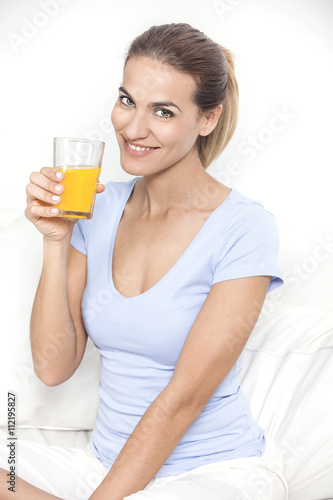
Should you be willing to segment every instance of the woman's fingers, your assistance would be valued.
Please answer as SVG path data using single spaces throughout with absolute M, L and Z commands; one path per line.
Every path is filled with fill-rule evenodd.
M 35 199 L 43 202 L 49 204 L 57 204 L 61 202 L 61 197 L 59 194 L 60 191 L 63 191 L 63 186 L 59 184 L 50 186 L 51 192 L 50 190 L 46 190 L 38 185 L 33 183 L 27 185 L 26 191 L 29 200 L 33 200 Z M 57 189 L 57 186 L 60 186 L 62 189 Z
M 58 195 L 62 193 L 64 188 L 59 182 L 64 179 L 64 174 L 56 169 L 47 167 L 43 167 L 40 172 L 33 172 L 30 177 L 30 182 L 27 186 L 26 191 L 29 199 L 35 198 L 52 204 L 54 200 L 50 201 L 50 196 L 54 195 Z M 46 200 L 46 193 L 51 194 Z M 38 190 L 35 188 L 39 188 Z
M 45 205 L 37 200 L 36 201 L 27 206 L 26 210 L 25 211 L 25 215 L 27 219 L 33 222 L 36 222 L 39 218 L 44 217 L 50 218 L 51 217 L 56 217 L 58 214 L 59 210 L 57 208 L 47 205 Z
M 105 185 L 100 183 L 98 183 L 96 189 L 96 193 L 100 193 L 104 191 L 105 189 Z
M 25 212 L 27 218 L 34 223 L 44 217 L 49 218 L 58 216 L 59 211 L 57 208 L 51 205 L 58 205 L 61 201 L 61 196 L 64 190 L 64 186 L 60 183 L 66 178 L 64 173 L 55 168 L 49 167 L 44 167 L 38 172 L 33 172 L 30 176 L 30 183 L 26 186 L 27 200 L 27 206 Z M 96 187 L 96 194 L 101 193 L 105 190 L 105 186 L 99 182 Z
M 51 206 L 60 203 L 61 199 L 61 195 L 64 189 L 60 182 L 60 181 L 64 179 L 64 174 L 55 168 L 48 167 L 44 167 L 38 172 L 33 172 L 30 176 L 30 183 L 26 186 L 27 200 L 27 206 L 25 212 L 27 218 L 34 223 L 38 221 L 40 217 L 56 217 L 58 214 L 58 209 Z
M 43 167 L 40 171 L 41 173 L 52 180 L 56 182 L 62 181 L 64 177 L 64 173 L 59 170 L 55 167 Z

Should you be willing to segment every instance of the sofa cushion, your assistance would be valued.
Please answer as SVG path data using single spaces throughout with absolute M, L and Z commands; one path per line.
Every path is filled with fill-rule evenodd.
M 249 399 L 253 415 L 278 445 L 285 462 L 287 480 L 290 488 L 290 497 L 294 500 L 313 500 L 333 498 L 333 391 L 333 313 L 313 308 L 279 306 L 268 314 L 261 316 L 245 348 L 242 381 L 243 390 Z
M 74 375 L 61 386 L 49 387 L 43 384 L 34 373 L 30 348 L 29 327 L 31 310 L 40 275 L 42 262 L 42 235 L 22 216 L 10 225 L 0 227 L 0 274 L 1 278 L 0 297 L 1 310 L 0 321 L 0 363 L 1 369 L 0 386 L 3 399 L 8 390 L 17 394 L 17 426 L 21 428 L 34 427 L 46 429 L 92 429 L 96 420 L 98 400 L 99 362 L 98 352 L 92 343 L 88 342 L 83 361 Z M 7 418 L 5 404 L 0 404 L 0 426 L 6 426 Z M 50 351 L 44 356 L 52 355 L 52 345 Z

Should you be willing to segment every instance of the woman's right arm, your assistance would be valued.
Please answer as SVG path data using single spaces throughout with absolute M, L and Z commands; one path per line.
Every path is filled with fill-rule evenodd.
M 87 336 L 82 320 L 80 304 L 86 281 L 86 257 L 71 246 L 69 240 L 59 243 L 44 239 L 44 253 L 43 268 L 32 311 L 30 331 L 33 362 L 36 375 L 46 384 L 52 386 L 60 384 L 72 376 L 82 360 L 87 342 Z
M 33 306 L 31 318 L 31 344 L 35 373 L 46 385 L 55 386 L 69 379 L 80 364 L 86 347 L 87 335 L 83 324 L 81 312 L 81 300 L 86 282 L 86 256 L 75 249 L 70 244 L 73 228 L 78 219 L 59 218 L 51 205 L 60 202 L 52 197 L 61 195 L 64 187 L 59 183 L 65 176 L 53 168 L 45 167 L 39 172 L 31 174 L 30 182 L 27 187 L 27 207 L 25 213 L 26 217 L 32 222 L 43 235 L 44 255 L 42 272 Z M 99 186 L 99 192 L 105 189 Z

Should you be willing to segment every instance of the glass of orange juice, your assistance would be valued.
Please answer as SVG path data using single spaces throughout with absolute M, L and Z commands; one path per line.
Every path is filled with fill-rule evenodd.
M 54 140 L 54 167 L 65 174 L 65 178 L 61 183 L 64 187 L 60 203 L 55 205 L 59 210 L 58 216 L 63 217 L 92 219 L 96 192 L 96 188 L 99 178 L 104 150 L 105 142 L 99 141 L 61 137 L 56 137 Z

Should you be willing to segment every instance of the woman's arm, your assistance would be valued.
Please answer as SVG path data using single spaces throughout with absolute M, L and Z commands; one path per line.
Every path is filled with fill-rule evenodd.
M 64 188 L 60 183 L 64 178 L 64 174 L 56 169 L 49 167 L 44 167 L 38 172 L 33 172 L 30 177 L 30 182 L 27 186 L 27 206 L 25 212 L 27 219 L 32 222 L 43 235 L 44 251 L 43 268 L 32 311 L 30 328 L 32 353 L 35 371 L 38 377 L 48 385 L 56 385 L 67 379 L 74 371 L 83 355 L 86 338 L 78 312 L 85 281 L 86 269 L 85 257 L 73 250 L 69 257 L 71 236 L 76 220 L 56 217 L 59 211 L 51 206 L 56 201 L 60 201 Z M 74 313 L 70 311 L 69 297 L 74 297 L 71 301 Z
M 44 238 L 44 253 L 43 268 L 32 311 L 31 320 L 31 346 L 35 372 L 44 383 L 51 386 L 57 385 L 70 378 L 80 364 L 86 347 L 87 335 L 83 324 L 80 305 L 83 292 L 85 287 L 87 270 L 86 257 L 70 245 L 71 232 L 66 239 L 60 242 L 50 241 Z
M 271 277 L 260 276 L 226 281 L 213 285 L 186 339 L 170 383 L 148 408 L 121 451 L 106 477 L 90 498 L 92 500 L 121 500 L 126 496 L 143 489 L 154 477 L 178 444 L 190 426 L 199 416 L 215 391 L 229 372 L 241 353 L 258 318 L 268 289 Z
M 27 186 L 27 206 L 25 212 L 26 216 L 44 236 L 44 255 L 42 272 L 33 307 L 31 318 L 31 346 L 35 372 L 40 379 L 48 385 L 57 385 L 68 379 L 75 371 L 82 359 L 87 341 L 87 337 L 81 315 L 81 299 L 86 284 L 87 268 L 86 256 L 74 249 L 70 244 L 73 229 L 76 219 L 57 217 L 59 211 L 51 205 L 60 201 L 64 188 L 61 182 L 65 175 L 56 168 L 44 167 L 38 172 L 33 172 L 30 177 L 30 182 Z M 97 194 L 103 192 L 105 188 L 102 184 L 98 184 L 96 190 Z

